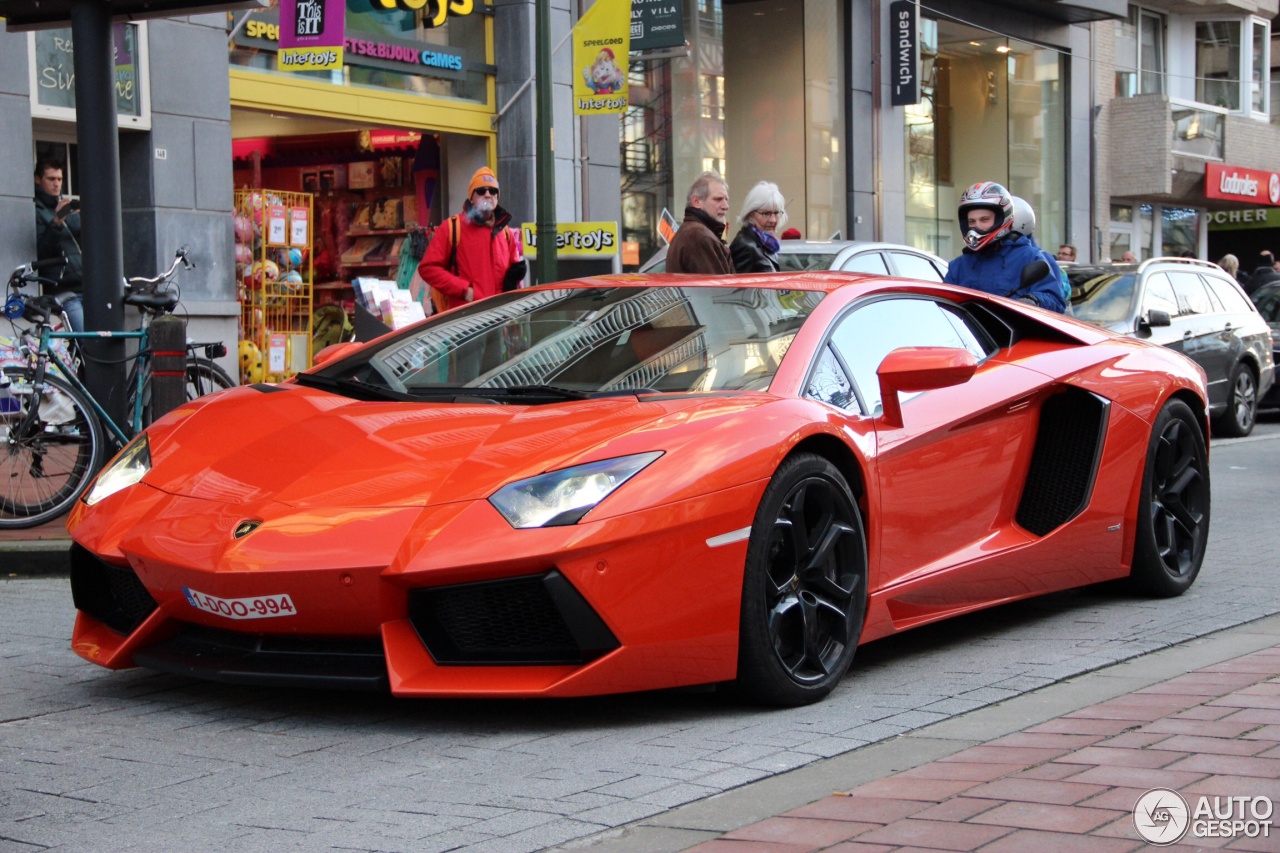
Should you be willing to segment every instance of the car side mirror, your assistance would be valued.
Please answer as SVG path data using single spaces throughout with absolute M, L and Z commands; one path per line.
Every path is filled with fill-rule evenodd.
M 333 361 L 344 356 L 354 349 L 361 345 L 356 342 L 342 342 L 327 346 L 322 349 L 313 356 L 313 366 L 317 366 L 329 362 Z
M 1150 309 L 1147 313 L 1145 323 L 1148 327 L 1167 327 L 1171 325 L 1171 316 L 1168 312 L 1157 309 Z
M 977 361 L 974 355 L 965 349 L 944 347 L 902 347 L 894 350 L 888 354 L 877 369 L 882 401 L 882 419 L 889 427 L 903 427 L 903 421 L 898 392 L 916 392 L 954 386 L 967 382 L 976 373 Z
M 1020 281 L 1021 288 L 1025 288 L 1043 279 L 1050 274 L 1050 268 L 1047 262 L 1041 258 L 1024 266 L 1021 272 Z

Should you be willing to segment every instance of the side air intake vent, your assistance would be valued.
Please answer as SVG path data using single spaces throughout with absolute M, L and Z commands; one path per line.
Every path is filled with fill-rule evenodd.
M 1017 524 L 1035 535 L 1042 536 L 1065 523 L 1082 511 L 1089 501 L 1101 453 L 1110 403 L 1096 395 L 1077 389 L 1069 389 L 1046 400 L 1042 406 L 1033 456 L 1016 517 Z
M 116 566 L 102 561 L 82 546 L 73 543 L 70 552 L 70 576 L 74 607 L 99 620 L 122 635 L 129 635 L 156 609 L 157 603 L 148 592 L 131 568 Z
M 409 601 L 409 618 L 434 660 L 440 664 L 522 664 L 537 665 L 586 663 L 620 646 L 616 638 L 577 590 L 556 570 L 547 574 L 452 586 L 412 590 Z

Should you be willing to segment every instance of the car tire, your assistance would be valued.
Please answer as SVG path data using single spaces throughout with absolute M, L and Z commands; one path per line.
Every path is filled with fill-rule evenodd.
M 1156 597 L 1172 597 L 1180 595 L 1190 588 L 1199 572 L 1206 549 L 1210 517 L 1210 485 L 1207 448 L 1202 428 L 1191 408 L 1181 400 L 1170 400 L 1161 410 L 1152 429 L 1146 456 L 1135 536 L 1134 558 L 1130 576 L 1131 585 L 1137 592 Z
M 829 694 L 850 666 L 866 615 L 867 551 L 863 522 L 850 488 L 837 468 L 821 456 L 801 453 L 787 458 L 775 473 L 760 502 L 749 539 L 741 607 L 739 658 L 736 692 L 747 701 L 778 706 L 799 706 L 817 701 Z
M 1244 437 L 1251 433 L 1256 422 L 1258 406 L 1258 382 L 1253 370 L 1248 364 L 1241 362 L 1236 365 L 1230 377 L 1228 403 L 1225 411 L 1217 420 L 1218 433 L 1226 437 Z

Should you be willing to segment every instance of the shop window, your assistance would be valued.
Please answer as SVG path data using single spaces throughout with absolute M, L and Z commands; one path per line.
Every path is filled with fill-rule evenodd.
M 1129 97 L 1139 94 L 1164 93 L 1166 37 L 1166 21 L 1163 15 L 1135 6 L 1129 6 L 1129 20 L 1119 24 L 1116 37 L 1116 97 Z
M 1270 22 L 1260 18 L 1247 18 L 1239 20 L 1219 20 L 1197 21 L 1195 27 L 1195 100 L 1237 112 L 1251 113 L 1260 118 L 1266 118 L 1269 110 L 1270 82 Z
M 28 34 L 28 50 L 32 117 L 76 122 L 76 108 L 74 82 L 74 51 L 71 28 L 41 30 Z M 117 23 L 113 24 L 113 40 L 117 114 L 119 126 L 144 130 L 151 128 L 149 89 L 149 71 L 146 23 Z

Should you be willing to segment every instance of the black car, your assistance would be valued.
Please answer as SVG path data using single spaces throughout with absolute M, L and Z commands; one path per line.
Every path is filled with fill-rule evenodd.
M 1272 392 L 1274 381 L 1272 330 L 1235 280 L 1220 268 L 1208 262 L 1179 258 L 1154 258 L 1137 265 L 1121 264 L 1065 267 L 1072 288 L 1071 303 L 1075 318 L 1125 335 L 1145 339 L 1184 353 L 1205 369 L 1215 430 L 1223 436 L 1245 436 L 1253 430 L 1260 398 Z
M 1280 281 L 1262 286 L 1251 294 L 1251 298 L 1261 315 L 1271 328 L 1273 360 L 1280 359 Z M 1260 401 L 1260 408 L 1280 408 L 1280 385 L 1274 385 Z

